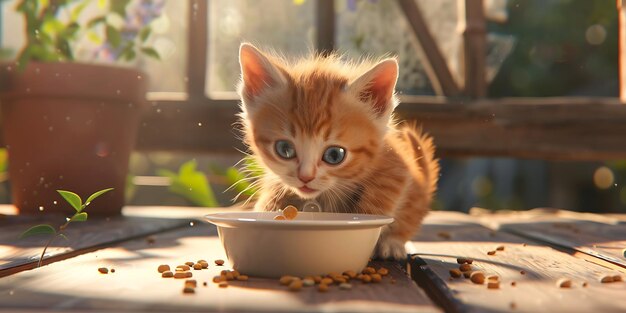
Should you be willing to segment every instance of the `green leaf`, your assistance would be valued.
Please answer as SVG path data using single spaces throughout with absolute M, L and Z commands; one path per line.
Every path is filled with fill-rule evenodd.
M 119 44 L 120 46 L 122 40 L 120 32 L 112 26 L 111 25 L 107 25 L 106 27 L 106 31 L 107 41 L 115 48 L 119 47 Z
M 89 215 L 85 212 L 81 212 L 76 214 L 70 219 L 70 222 L 83 222 L 87 220 L 88 216 Z
M 226 180 L 232 187 L 235 191 L 240 192 L 244 195 L 251 196 L 254 194 L 257 188 L 250 187 L 250 183 L 246 180 L 244 180 L 246 177 L 234 167 L 229 167 L 226 171 L 225 176 Z
M 140 31 L 139 36 L 142 43 L 146 41 L 149 36 L 151 32 L 151 28 L 149 27 L 145 27 Z
M 71 12 L 70 17 L 72 21 L 76 21 L 79 17 L 82 12 L 85 8 L 90 2 L 91 1 L 83 1 L 77 5 L 73 8 Z
M 85 204 L 85 206 L 89 205 L 93 200 L 102 195 L 114 189 L 115 188 L 108 188 L 96 192 L 89 196 L 86 201 Z
M 31 227 L 20 235 L 20 239 L 36 235 L 43 234 L 56 234 L 56 230 L 51 226 L 47 224 L 42 224 Z
M 74 208 L 77 212 L 81 212 L 83 208 L 82 205 L 82 201 L 80 197 L 76 194 L 70 191 L 58 190 L 56 191 Z
M 200 206 L 210 207 L 219 205 L 216 198 L 205 174 L 196 170 L 196 163 L 194 159 L 183 164 L 180 168 L 178 175 L 165 170 L 158 171 L 160 174 L 171 178 L 169 190 L 173 193 L 181 196 L 193 203 Z
M 157 51 L 153 48 L 149 47 L 142 47 L 141 49 L 142 53 L 143 53 L 148 56 L 154 58 L 158 60 L 160 60 L 160 56 Z

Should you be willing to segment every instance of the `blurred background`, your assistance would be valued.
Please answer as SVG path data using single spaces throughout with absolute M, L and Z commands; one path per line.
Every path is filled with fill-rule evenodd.
M 217 149 L 189 148 L 196 141 L 210 141 L 215 130 L 194 117 L 195 112 L 213 112 L 208 107 L 234 103 L 234 89 L 240 73 L 237 57 L 239 43 L 247 41 L 291 55 L 302 55 L 314 50 L 321 34 L 319 15 L 322 0 L 217 0 L 205 1 L 157 0 L 119 1 L 124 8 L 116 13 L 100 13 L 117 1 L 70 1 L 38 0 L 40 8 L 61 3 L 65 6 L 43 28 L 52 36 L 61 37 L 69 20 L 74 20 L 81 27 L 69 43 L 74 51 L 71 61 L 111 64 L 142 69 L 150 78 L 148 98 L 150 115 L 142 125 L 150 135 L 140 135 L 138 150 L 132 154 L 126 199 L 130 205 L 175 205 L 228 206 L 245 185 L 224 191 L 242 176 L 234 166 L 244 156 L 232 145 Z M 486 28 L 485 64 L 486 98 L 523 97 L 619 97 L 618 12 L 615 0 L 483 0 L 483 11 Z M 626 160 L 570 161 L 548 161 L 544 158 L 484 157 L 471 156 L 451 157 L 444 154 L 435 209 L 465 211 L 475 206 L 496 210 L 502 209 L 523 210 L 539 207 L 552 207 L 594 212 L 624 212 L 626 208 Z M 437 97 L 439 93 L 432 80 L 406 14 L 406 6 L 391 0 L 330 0 L 334 48 L 349 59 L 365 56 L 397 55 L 400 63 L 398 93 L 403 96 Z M 463 78 L 463 38 L 459 23 L 459 0 L 416 0 L 421 15 L 453 78 L 458 81 Z M 28 30 L 19 5 L 28 1 L 0 0 L 0 58 L 5 66 L 20 67 L 14 63 L 28 43 Z M 124 40 L 129 33 L 142 37 L 142 29 L 150 31 L 143 44 L 151 49 L 130 57 L 110 42 L 118 36 Z M 6 150 L 0 153 L 0 168 L 4 173 L 0 193 L 0 203 L 10 203 L 10 186 L 6 172 Z M 157 123 L 160 116 L 180 116 L 195 129 L 189 132 Z M 52 49 L 50 59 L 61 60 L 60 52 Z M 233 129 L 224 129 L 220 136 L 235 136 Z M 105 20 L 93 21 L 103 15 Z

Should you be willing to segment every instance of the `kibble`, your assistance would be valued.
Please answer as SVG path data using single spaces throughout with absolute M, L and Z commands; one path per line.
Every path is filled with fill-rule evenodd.
M 217 266 L 223 266 L 225 262 L 225 261 L 221 259 L 218 259 L 214 261 Z
M 516 282 L 514 281 L 513 281 L 509 284 L 514 287 L 516 286 Z
M 329 288 L 327 284 L 325 284 L 321 283 L 320 285 L 319 283 L 318 290 L 320 292 L 327 292 Z
M 246 281 L 250 278 L 246 275 L 239 275 L 235 278 L 239 281 Z
M 277 215 L 272 219 L 277 220 L 286 220 L 286 218 L 282 215 Z
M 185 265 L 190 266 L 188 267 L 192 267 L 195 263 L 190 261 L 189 262 L 185 262 Z
M 231 272 L 233 276 L 235 279 L 239 277 L 241 274 L 236 270 L 232 270 Z
M 222 276 L 214 276 L 212 281 L 215 283 L 218 283 L 222 281 Z
M 496 253 L 495 249 L 494 251 L 488 251 L 487 254 L 492 256 L 493 255 L 497 254 Z
M 362 278 L 361 279 L 362 282 L 365 283 L 370 283 L 372 281 L 372 277 L 370 275 L 364 274 Z
M 521 275 L 525 275 L 526 273 L 526 271 L 522 270 L 520 272 Z
M 384 276 L 388 275 L 389 271 L 387 268 L 381 267 L 382 268 L 378 269 L 377 273 L 383 276 Z
M 488 281 L 487 288 L 490 289 L 499 289 L 500 285 L 501 284 L 497 281 Z
M 355 271 L 349 270 L 347 272 L 346 270 L 343 274 L 348 276 L 352 279 L 356 278 L 357 274 Z
M 228 287 L 228 282 L 224 281 L 220 281 L 218 284 L 218 285 L 220 288 L 224 288 Z
M 177 272 L 174 274 L 174 278 L 179 279 L 192 277 L 192 273 L 190 272 Z
M 365 274 L 372 274 L 376 273 L 376 270 L 372 267 L 367 267 L 362 271 L 364 275 Z
M 582 287 L 587 287 L 588 285 L 588 283 L 587 282 L 583 282 L 582 285 Z
M 282 212 L 284 216 L 287 220 L 291 220 L 295 219 L 298 214 L 298 212 L 297 208 L 291 205 L 288 205 L 288 206 L 284 208 Z
M 395 284 L 396 283 L 396 279 L 393 279 L 393 277 L 390 281 L 391 284 Z
M 177 271 L 186 271 L 190 270 L 190 266 L 189 266 L 185 264 L 186 265 L 178 265 L 176 268 Z
M 235 279 L 235 278 L 232 272 L 228 272 L 224 275 L 227 281 L 231 281 Z
M 463 276 L 467 279 L 469 279 L 471 275 L 473 272 L 474 271 L 465 271 L 467 272 L 463 272 Z
M 197 260 L 196 264 L 197 263 L 201 263 L 208 262 L 206 260 L 203 259 Z
M 98 268 L 98 271 L 103 274 L 108 274 L 109 270 L 105 267 L 100 267 L 102 268 Z
M 571 288 L 572 284 L 572 281 L 569 279 L 562 278 L 557 281 L 557 286 L 561 288 Z
M 342 276 L 337 275 L 337 276 L 332 277 L 333 281 L 337 284 L 345 283 L 348 281 Z
M 462 272 L 458 269 L 451 269 L 450 271 L 449 269 L 450 276 L 454 278 L 458 278 L 462 276 Z
M 316 284 L 318 284 L 322 281 L 322 277 L 318 275 L 319 276 L 314 276 L 313 278 Z
M 198 263 L 197 263 L 193 265 L 193 269 L 196 270 L 201 270 L 203 268 L 202 264 Z
M 197 263 L 200 263 L 203 269 L 207 269 L 209 266 L 208 262 L 204 261 L 200 262 Z
M 304 286 L 310 287 L 311 286 L 315 285 L 315 283 L 314 279 L 310 278 L 306 278 L 302 280 Z
M 195 293 L 195 289 L 191 287 L 186 287 L 183 289 L 183 293 L 186 294 L 191 294 Z
M 329 285 L 333 284 L 333 282 L 334 282 L 332 278 L 326 277 L 321 279 L 320 284 L 324 284 Z
M 165 278 L 169 278 L 174 277 L 174 276 L 173 272 L 169 271 L 165 271 L 162 273 L 162 277 Z
M 186 280 L 185 283 L 185 287 L 191 287 L 196 288 L 197 286 L 197 281 L 195 280 Z
M 302 280 L 298 279 L 293 279 L 295 280 L 292 280 L 288 287 L 289 290 L 292 291 L 298 291 L 302 288 L 303 284 Z
M 296 277 L 291 276 L 287 275 L 280 277 L 279 281 L 281 285 L 289 285 Z M 332 284 L 332 279 L 331 282 Z
M 614 275 L 613 278 L 613 282 L 621 282 L 622 280 L 622 276 L 620 275 Z
M 464 263 L 459 266 L 459 270 L 463 272 L 471 270 L 471 265 L 469 264 Z
M 499 276 L 495 275 L 489 275 L 491 276 L 487 276 L 487 280 L 490 281 L 499 281 Z
M 609 283 L 613 282 L 613 276 L 609 275 L 602 277 L 600 281 L 602 283 Z
M 498 251 L 504 251 L 505 247 L 501 245 L 502 246 L 499 246 L 495 249 Z
M 116 270 L 113 268 L 111 268 L 110 271 L 111 273 L 115 273 Z
M 473 283 L 478 284 L 483 284 L 485 280 L 485 276 L 483 272 L 478 271 L 474 271 L 470 276 L 470 279 Z
M 465 258 L 457 258 L 457 263 L 460 264 L 471 264 L 473 263 L 473 259 Z
M 380 283 L 382 280 L 382 276 L 380 274 L 374 273 L 375 274 L 371 274 L 370 276 L 373 283 Z
M 451 237 L 450 233 L 443 231 L 442 232 L 438 232 L 437 235 L 439 237 L 443 239 L 444 239 L 448 240 L 452 238 Z
M 352 289 L 352 285 L 348 283 L 343 283 L 339 285 L 339 288 L 343 290 L 347 290 Z

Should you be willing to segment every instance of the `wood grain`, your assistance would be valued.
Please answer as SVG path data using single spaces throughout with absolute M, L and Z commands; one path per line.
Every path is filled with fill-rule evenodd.
M 58 261 L 84 253 L 88 251 L 92 251 L 116 244 L 123 241 L 189 225 L 190 219 L 171 219 L 140 217 L 126 217 L 121 216 L 109 218 L 91 218 L 85 223 L 72 223 L 65 231 L 68 241 L 58 237 L 47 250 L 44 264 Z M 23 239 L 19 239 L 20 234 L 33 225 L 44 223 L 49 223 L 53 225 L 60 225 L 64 220 L 64 216 L 56 216 L 46 215 L 45 217 L 13 216 L 6 216 L 0 220 L 0 259 L 0 277 L 6 276 L 24 270 L 35 268 L 48 237 L 44 236 L 35 236 Z
M 305 288 L 300 292 L 289 292 L 275 280 L 252 278 L 246 282 L 232 282 L 228 288 L 219 288 L 210 279 L 228 266 L 215 266 L 212 261 L 219 258 L 226 259 L 224 251 L 213 226 L 201 224 L 175 231 L 154 235 L 155 243 L 149 246 L 144 238 L 123 243 L 117 246 L 89 253 L 48 265 L 35 271 L 23 272 L 0 279 L 0 304 L 5 310 L 18 309 L 35 310 L 39 309 L 58 310 L 170 311 L 174 312 L 193 311 L 256 312 L 440 312 L 398 265 L 393 263 L 384 263 L 391 271 L 390 275 L 397 281 L 393 285 L 387 276 L 381 284 L 366 284 L 355 283 L 352 290 L 340 290 L 334 285 L 328 293 L 320 293 L 312 288 Z M 156 269 L 161 263 L 172 266 L 204 258 L 210 262 L 209 270 L 191 271 L 198 283 L 195 295 L 182 294 L 184 280 L 162 279 Z M 104 275 L 97 271 L 99 267 L 116 268 L 116 273 Z M 202 286 L 206 280 L 208 286 Z
M 605 274 L 620 274 L 620 272 L 591 263 L 545 245 L 507 233 L 493 231 L 478 224 L 474 218 L 460 213 L 438 212 L 427 217 L 422 233 L 412 244 L 417 253 L 412 265 L 413 270 L 432 271 L 441 281 L 445 282 L 445 287 L 430 292 L 439 294 L 440 298 L 454 298 L 458 305 L 451 305 L 449 311 L 466 312 L 617 312 L 626 310 L 626 299 L 622 296 L 626 290 L 626 283 L 601 284 L 598 279 Z M 500 289 L 495 290 L 489 289 L 484 285 L 477 285 L 464 278 L 450 279 L 449 270 L 459 266 L 456 261 L 457 257 L 473 258 L 473 269 L 484 271 L 488 275 L 494 274 L 499 276 L 501 281 Z M 572 279 L 573 284 L 572 288 L 560 288 L 555 285 L 560 278 Z M 494 256 L 486 255 L 488 251 L 494 250 L 500 245 L 504 246 L 504 251 L 497 251 Z M 449 235 L 451 239 L 444 239 L 443 233 Z M 585 282 L 589 283 L 587 287 L 581 286 Z M 420 258 L 425 264 L 420 266 Z M 515 282 L 517 286 L 511 286 L 511 282 Z

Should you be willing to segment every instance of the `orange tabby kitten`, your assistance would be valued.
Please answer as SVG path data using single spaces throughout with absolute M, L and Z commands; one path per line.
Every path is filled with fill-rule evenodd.
M 290 204 L 300 208 L 306 200 L 316 200 L 324 211 L 391 215 L 396 220 L 382 231 L 374 257 L 406 259 L 405 242 L 413 236 L 430 207 L 439 173 L 438 161 L 434 157 L 434 146 L 430 137 L 411 126 L 396 127 L 391 114 L 398 101 L 394 94 L 398 71 L 397 60 L 389 58 L 376 63 L 344 64 L 336 56 L 324 57 L 318 56 L 291 63 L 279 57 L 263 53 L 250 44 L 242 44 L 240 48 L 242 80 L 238 90 L 242 100 L 241 121 L 243 125 L 244 142 L 248 145 L 259 164 L 265 168 L 265 174 L 260 181 L 260 195 L 254 210 L 276 211 Z

